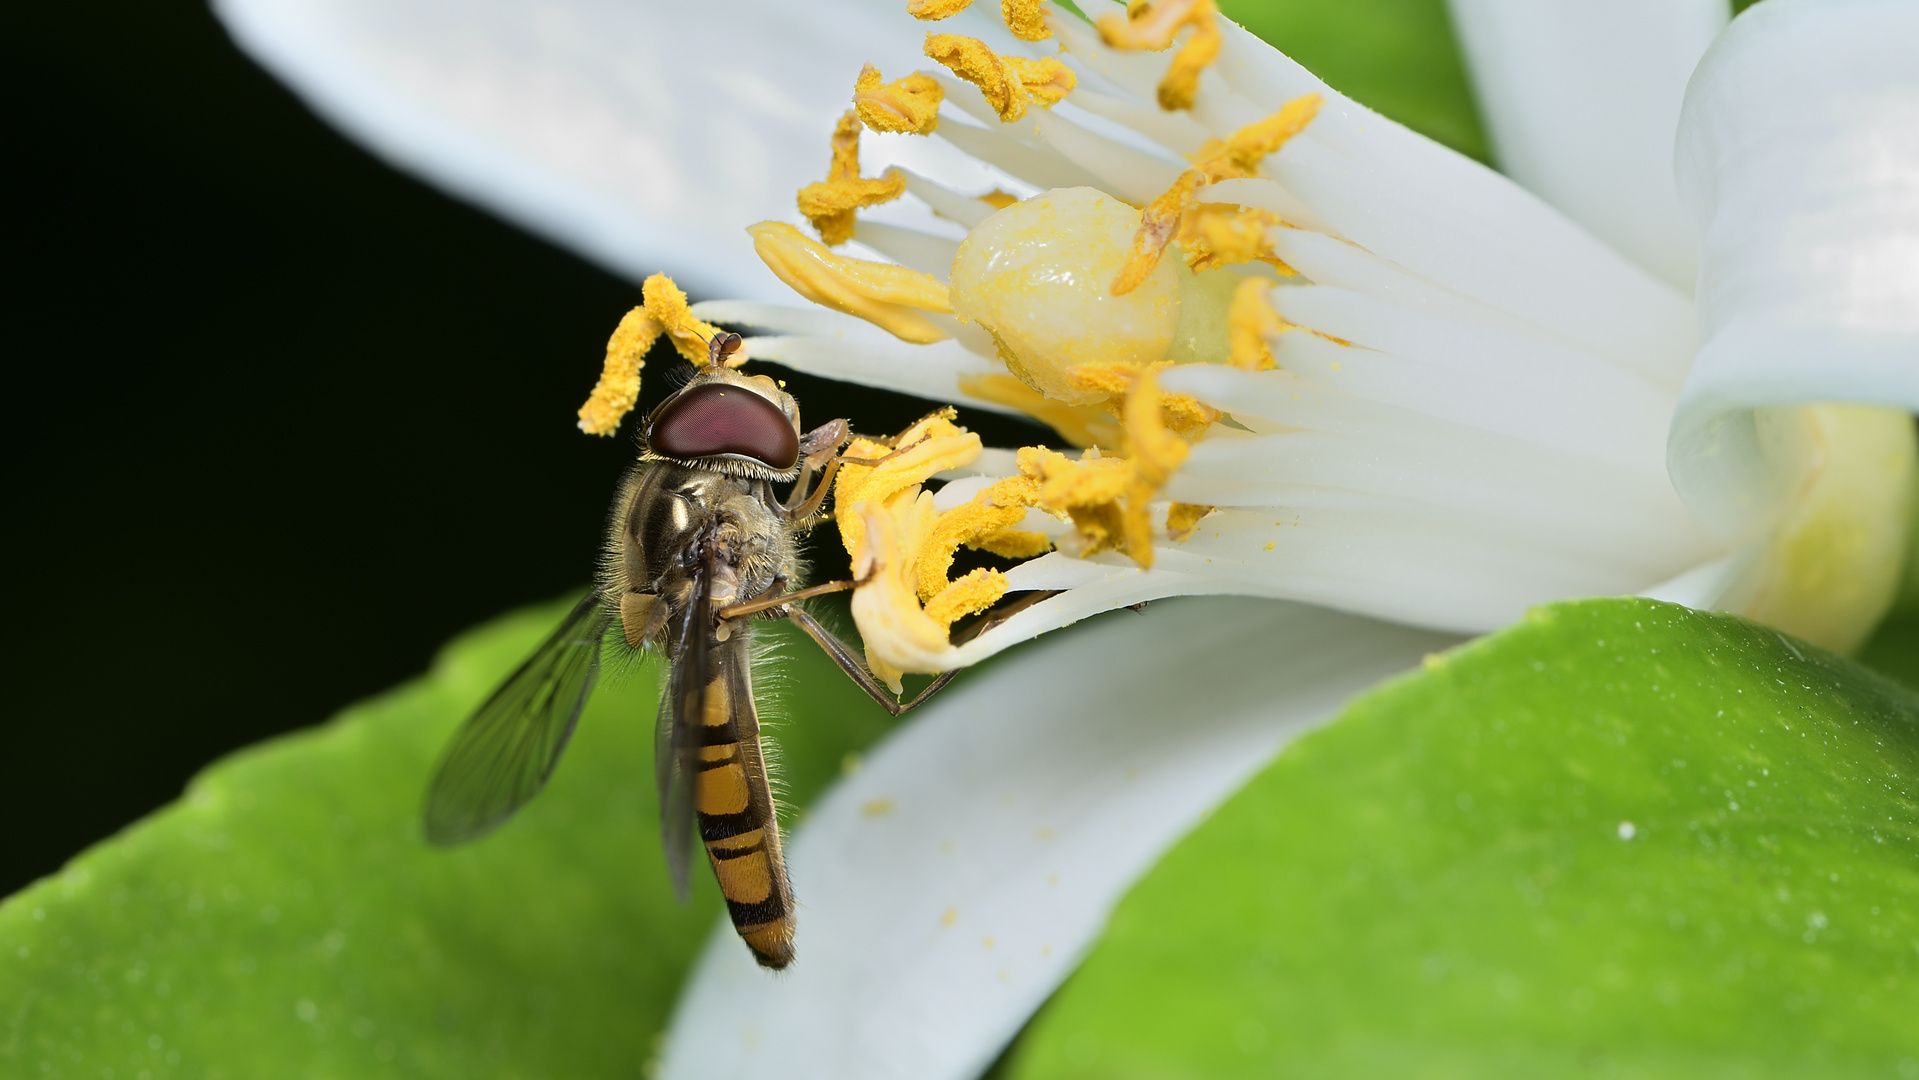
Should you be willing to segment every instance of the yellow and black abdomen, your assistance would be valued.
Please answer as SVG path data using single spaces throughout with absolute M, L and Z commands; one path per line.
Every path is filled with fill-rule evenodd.
M 760 741 L 750 670 L 750 629 L 742 622 L 725 642 L 718 643 L 711 656 L 711 679 L 706 687 L 698 728 L 697 762 L 690 778 L 697 827 L 737 932 L 764 966 L 781 969 L 792 960 L 795 925 L 792 892 L 782 854 L 781 840 Z

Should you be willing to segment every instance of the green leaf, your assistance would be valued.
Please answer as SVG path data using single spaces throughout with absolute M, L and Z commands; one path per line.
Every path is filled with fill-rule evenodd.
M 416 822 L 425 779 L 448 733 L 556 621 L 564 605 L 509 616 L 454 643 L 424 678 L 349 710 L 328 725 L 242 752 L 207 769 L 179 802 L 76 858 L 67 869 L 0 904 L 0 1074 L 12 1076 L 227 1077 L 634 1077 L 648 1060 L 689 963 L 720 917 L 711 876 L 697 872 L 690 904 L 675 901 L 660 857 L 651 763 L 658 665 L 650 662 L 606 675 L 549 789 L 498 834 L 451 853 L 426 848 Z M 801 637 L 780 666 L 808 690 L 783 702 L 783 775 L 790 800 L 807 800 L 838 773 L 846 754 L 880 736 L 891 723 Z
M 1009 1075 L 1037 1077 L 1764 1077 L 1919 1076 L 1919 696 L 1850 662 L 1735 618 L 1634 599 L 1554 605 L 1359 699 L 1338 722 L 1295 745 L 1183 843 L 1122 902 L 1104 941 L 1034 1023 L 1015 1052 Z
M 1312 71 L 1335 89 L 1433 139 L 1481 161 L 1490 161 L 1488 146 L 1471 95 L 1463 61 L 1442 0 L 1220 0 L 1222 12 Z

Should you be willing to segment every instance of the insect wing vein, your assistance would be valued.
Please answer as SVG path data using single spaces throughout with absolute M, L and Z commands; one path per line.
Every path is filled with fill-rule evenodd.
M 610 615 L 597 589 L 581 600 L 537 650 L 460 728 L 444 754 L 429 788 L 424 815 L 425 834 L 429 842 L 446 847 L 475 839 L 498 827 L 545 786 L 594 686 Z

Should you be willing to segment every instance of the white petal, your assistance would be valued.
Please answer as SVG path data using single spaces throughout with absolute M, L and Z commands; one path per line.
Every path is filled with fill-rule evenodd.
M 833 121 L 848 105 L 853 77 L 867 59 L 919 56 L 923 29 L 888 0 L 815 2 L 802 5 L 715 0 L 684 4 L 583 0 L 216 0 L 215 9 L 244 49 L 294 88 L 317 112 L 396 165 L 633 279 L 665 269 L 693 292 L 768 300 L 791 295 L 756 259 L 742 226 L 768 218 L 794 220 L 793 193 L 824 170 Z
M 667 1080 L 764 1074 L 800 1080 L 959 1080 L 977 1075 L 1075 965 L 1097 935 L 1115 901 L 1158 856 L 1292 737 L 1328 716 L 1352 693 L 1450 643 L 1448 638 L 1294 605 L 1246 600 L 1181 600 L 1110 615 L 1074 634 L 1047 639 L 1002 662 L 989 677 L 961 683 L 911 720 L 813 808 L 788 851 L 800 912 L 797 961 L 779 977 L 758 970 L 728 927 L 719 928 L 682 998 L 664 1054 Z
M 1682 291 L 1692 290 L 1697 254 L 1681 213 L 1672 175 L 1672 149 L 1683 95 L 1696 63 L 1730 17 L 1726 0 L 1448 0 L 1469 68 L 1478 102 L 1501 170 L 1635 261 Z
M 1919 411 L 1919 6 L 1907 0 L 1768 0 L 1744 13 L 1709 51 L 1688 91 L 1677 148 L 1680 187 L 1702 236 L 1699 311 L 1704 344 L 1680 401 L 1670 457 L 1674 478 L 1694 512 L 1731 541 L 1749 539 L 1778 499 L 1750 411 L 1756 406 L 1822 401 L 1878 404 Z

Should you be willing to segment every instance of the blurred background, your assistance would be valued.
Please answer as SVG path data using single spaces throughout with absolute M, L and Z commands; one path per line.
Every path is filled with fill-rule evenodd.
M 0 44 L 15 161 L 7 325 L 15 423 L 6 431 L 15 538 L 4 586 L 16 643 L 7 654 L 11 704 L 0 784 L 0 896 L 59 868 L 69 857 L 177 796 L 193 773 L 227 751 L 324 720 L 342 706 L 419 674 L 451 635 L 520 604 L 551 599 L 590 580 L 608 501 L 634 450 L 630 436 L 590 439 L 574 429 L 574 412 L 596 379 L 606 338 L 639 289 L 394 172 L 334 133 L 236 50 L 200 0 L 78 2 L 25 6 Z M 811 422 L 849 415 L 866 431 L 895 431 L 928 409 L 928 402 L 785 374 Z M 672 353 L 651 357 L 646 404 L 664 394 Z M 1018 422 L 968 417 L 992 442 L 1017 439 Z M 814 544 L 826 574 L 836 544 Z

